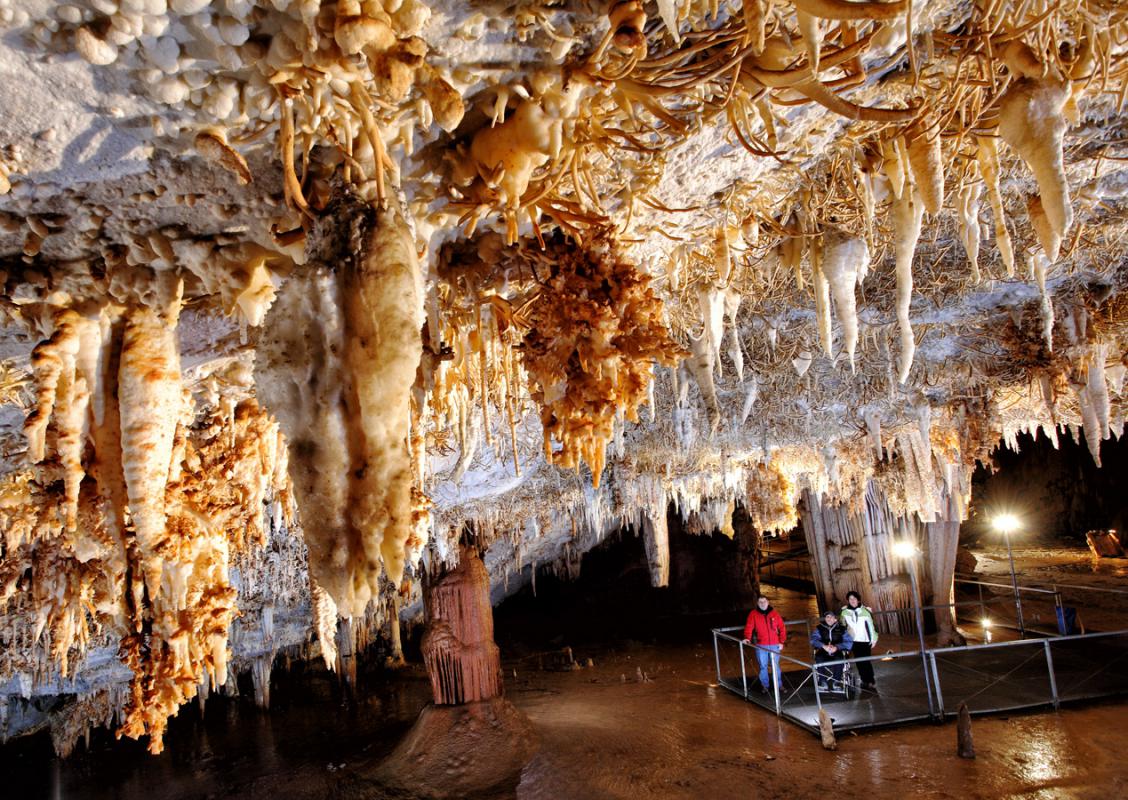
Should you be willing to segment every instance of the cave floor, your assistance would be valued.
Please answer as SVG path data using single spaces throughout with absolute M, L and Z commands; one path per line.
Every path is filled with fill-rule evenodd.
M 693 636 L 676 643 L 571 643 L 575 661 L 592 667 L 560 672 L 532 668 L 543 661 L 502 649 L 507 697 L 529 717 L 540 739 L 540 750 L 510 788 L 483 795 L 492 798 L 697 798 L 706 797 L 816 798 L 864 795 L 941 798 L 1105 798 L 1128 795 L 1128 701 L 1101 700 L 974 718 L 975 761 L 956 757 L 956 725 L 926 722 L 839 735 L 837 752 L 824 751 L 815 735 L 718 686 L 710 627 L 742 623 L 744 611 L 725 619 L 691 624 Z M 6 775 L 2 796 L 185 800 L 189 798 L 294 798 L 404 797 L 371 789 L 356 795 L 354 775 L 387 756 L 428 700 L 429 686 L 418 664 L 397 673 L 362 674 L 357 700 L 344 703 L 334 677 L 311 667 L 295 675 L 276 670 L 271 712 L 255 709 L 247 686 L 238 698 L 212 697 L 204 717 L 191 705 L 172 721 L 162 756 L 147 756 L 142 743 L 114 740 L 110 732 L 98 731 L 67 760 L 53 758 L 47 736 L 0 747 L 0 774 Z M 787 619 L 808 618 L 818 613 L 812 597 L 772 588 L 773 601 Z M 1100 564 L 1088 579 L 1083 567 L 1075 567 L 1078 580 L 1124 585 L 1115 565 Z M 805 659 L 810 651 L 799 628 L 791 633 L 785 653 Z M 1027 574 L 1037 569 L 1040 555 L 1016 552 Z M 883 636 L 882 648 L 910 649 L 911 642 Z M 1107 609 L 1108 622 L 1121 623 L 1116 595 Z
M 747 796 L 789 798 L 862 795 L 944 798 L 1086 798 L 1128 796 L 1126 702 L 1105 701 L 974 720 L 977 760 L 956 757 L 956 725 L 925 723 L 840 736 L 837 752 L 823 751 L 817 737 L 716 685 L 713 648 L 703 641 L 677 645 L 625 644 L 574 648 L 577 661 L 594 660 L 593 667 L 557 673 L 506 664 L 506 695 L 531 721 L 541 740 L 539 752 L 524 769 L 515 787 L 483 796 L 502 798 L 686 798 Z M 24 765 L 5 757 L 3 767 L 21 797 L 164 799 L 236 797 L 265 798 L 386 797 L 370 790 L 354 796 L 349 776 L 384 757 L 427 699 L 423 674 L 415 668 L 379 680 L 369 675 L 371 699 L 345 709 L 324 686 L 306 700 L 297 685 L 275 688 L 275 697 L 289 696 L 267 715 L 245 698 L 214 700 L 204 721 L 187 708 L 170 730 L 165 754 L 147 757 L 139 746 L 96 734 L 91 752 L 82 749 L 67 761 L 29 754 Z
M 1011 797 L 1102 798 L 1128 795 L 1128 764 L 1123 757 L 1128 731 L 1123 724 L 1128 704 L 1109 702 L 974 719 L 973 728 L 978 759 L 968 761 L 956 757 L 956 725 L 924 723 L 840 737 L 837 752 L 824 752 L 817 737 L 716 686 L 712 649 L 703 646 L 680 649 L 641 648 L 605 656 L 595 669 L 566 674 L 541 673 L 516 682 L 509 695 L 530 717 L 543 739 L 541 752 L 525 770 L 516 794 L 519 798 L 754 797 L 784 798 L 862 795 L 949 798 Z M 638 668 L 651 682 L 637 682 Z

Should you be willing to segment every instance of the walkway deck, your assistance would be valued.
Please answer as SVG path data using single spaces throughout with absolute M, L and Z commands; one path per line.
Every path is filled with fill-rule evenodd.
M 817 733 L 819 704 L 829 712 L 836 731 L 860 730 L 955 715 L 960 703 L 966 703 L 973 714 L 986 714 L 1128 693 L 1128 630 L 1105 634 L 1025 640 L 957 648 L 939 648 L 926 651 L 932 709 L 920 652 L 874 662 L 878 691 L 864 692 L 854 700 L 839 694 L 815 693 L 810 667 L 784 657 L 780 696 L 780 715 Z M 721 629 L 717 631 L 719 682 L 738 695 L 745 696 L 740 668 L 739 642 Z M 774 694 L 761 695 L 756 677 L 754 647 L 743 645 L 749 691 L 746 699 L 774 713 L 777 707 Z M 727 658 L 722 656 L 721 645 L 730 648 Z

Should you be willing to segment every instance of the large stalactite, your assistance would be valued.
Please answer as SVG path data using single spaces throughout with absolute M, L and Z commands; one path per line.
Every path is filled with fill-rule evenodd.
M 398 584 L 402 576 L 408 548 L 417 552 L 423 543 L 410 541 L 414 533 L 413 474 L 408 447 L 411 393 L 422 350 L 423 297 L 415 242 L 397 205 L 388 210 L 357 217 L 349 241 L 350 251 L 336 267 L 312 266 L 287 280 L 267 320 L 255 379 L 260 398 L 278 418 L 291 446 L 290 465 L 305 536 L 311 550 L 311 576 L 331 597 L 344 616 L 362 616 L 371 599 L 379 595 L 382 577 Z

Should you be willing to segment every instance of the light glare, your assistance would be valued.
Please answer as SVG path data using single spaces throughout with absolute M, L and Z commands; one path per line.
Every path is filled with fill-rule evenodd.
M 993 521 L 993 526 L 996 531 L 1005 534 L 1009 534 L 1019 529 L 1020 525 L 1017 517 L 1012 514 L 1000 514 L 995 517 Z
M 893 543 L 892 550 L 894 555 L 900 558 L 911 558 L 915 556 L 917 552 L 916 546 L 911 541 L 901 541 Z

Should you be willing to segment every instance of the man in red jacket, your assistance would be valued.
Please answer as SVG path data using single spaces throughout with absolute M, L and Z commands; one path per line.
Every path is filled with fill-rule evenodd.
M 771 606 L 768 598 L 762 594 L 757 597 L 757 605 L 749 614 L 744 631 L 744 642 L 749 643 L 754 640 L 757 645 L 756 650 L 759 666 L 759 678 L 762 693 L 771 693 L 771 686 L 768 671 L 769 659 L 772 665 L 777 684 L 780 678 L 779 655 L 786 640 L 786 629 L 782 616 Z

